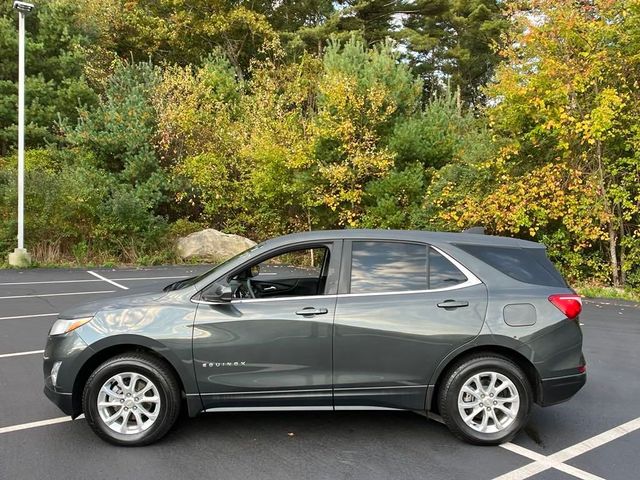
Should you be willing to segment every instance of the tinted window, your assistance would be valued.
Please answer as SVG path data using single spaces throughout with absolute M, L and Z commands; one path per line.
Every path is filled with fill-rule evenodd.
M 351 293 L 392 292 L 418 290 L 427 289 L 427 247 L 423 245 L 395 242 L 352 242 Z
M 562 287 L 566 287 L 566 283 L 548 258 L 543 248 L 511 248 L 475 245 L 455 245 L 458 247 L 507 275 L 522 282 L 533 284 Z
M 328 260 L 328 248 L 310 248 L 306 249 L 293 251 L 280 254 L 263 261 L 259 264 L 259 273 L 253 280 L 282 280 L 308 278 L 320 278 L 326 260 Z
M 445 257 L 433 249 L 430 249 L 429 258 L 429 289 L 437 289 L 449 287 L 457 285 L 467 281 L 467 277 Z

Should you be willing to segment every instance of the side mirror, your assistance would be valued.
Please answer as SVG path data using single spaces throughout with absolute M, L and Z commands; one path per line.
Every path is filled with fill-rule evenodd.
M 230 302 L 233 298 L 233 292 L 231 287 L 217 284 L 211 288 L 202 293 L 201 297 L 203 301 L 207 302 L 216 303 L 226 303 Z

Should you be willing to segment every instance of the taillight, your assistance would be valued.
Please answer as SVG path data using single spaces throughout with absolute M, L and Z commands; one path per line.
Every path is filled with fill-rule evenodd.
M 556 307 L 569 319 L 574 319 L 581 313 L 582 307 L 582 300 L 579 295 L 571 294 L 556 294 L 548 297 L 549 301 Z

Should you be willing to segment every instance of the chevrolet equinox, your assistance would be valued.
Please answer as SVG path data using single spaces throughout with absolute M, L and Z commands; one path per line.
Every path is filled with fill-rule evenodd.
M 542 245 L 529 241 L 467 233 L 441 233 L 417 231 L 347 230 L 293 234 L 263 242 L 198 276 L 167 285 L 164 290 L 92 303 L 62 313 L 51 327 L 44 354 L 45 394 L 65 413 L 75 417 L 83 413 L 95 433 L 112 444 L 145 445 L 162 438 L 171 428 L 183 408 L 192 417 L 204 412 L 251 410 L 409 410 L 443 421 L 457 437 L 476 444 L 496 444 L 510 440 L 526 423 L 533 403 L 545 406 L 568 400 L 585 384 L 586 376 L 579 320 L 582 302 L 550 262 Z

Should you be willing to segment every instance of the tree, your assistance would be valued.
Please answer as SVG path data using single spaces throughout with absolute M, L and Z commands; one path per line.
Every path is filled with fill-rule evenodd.
M 338 2 L 341 8 L 339 12 L 340 19 L 338 25 L 339 31 L 348 32 L 356 32 L 362 36 L 368 47 L 384 41 L 388 38 L 393 36 L 394 32 L 399 26 L 398 17 L 403 7 L 404 1 L 400 0 L 347 0 Z
M 87 10 L 85 22 L 99 33 L 99 40 L 92 50 L 95 70 L 102 71 L 108 69 L 114 54 L 120 58 L 143 62 L 150 58 L 157 63 L 166 62 L 183 66 L 190 64 L 201 64 L 213 50 L 219 49 L 223 51 L 236 70 L 236 74 L 241 78 L 245 75 L 252 59 L 261 58 L 279 46 L 279 38 L 277 33 L 264 15 L 244 2 L 201 0 L 86 0 Z
M 446 88 L 453 91 L 460 91 L 462 101 L 474 105 L 483 105 L 482 88 L 492 77 L 494 70 L 500 59 L 495 47 L 509 24 L 504 10 L 505 2 L 498 0 L 418 0 L 407 5 L 401 36 L 408 49 L 407 55 L 414 69 L 424 79 L 427 92 L 432 95 Z
M 26 24 L 26 130 L 25 141 L 28 148 L 34 148 L 56 140 L 58 134 L 57 121 L 62 120 L 76 121 L 78 107 L 95 105 L 96 96 L 84 77 L 83 66 L 86 59 L 82 49 L 91 42 L 91 36 L 75 22 L 80 17 L 80 7 L 74 2 L 62 0 L 44 3 L 30 15 Z M 0 157 L 16 146 L 17 140 L 17 21 L 17 17 L 9 2 L 3 2 L 0 7 Z
M 623 284 L 625 273 L 634 267 L 624 261 L 625 249 L 638 242 L 640 167 L 637 118 L 640 111 L 640 96 L 636 80 L 640 71 L 640 60 L 634 53 L 638 47 L 640 10 L 637 2 L 600 0 L 591 1 L 555 0 L 540 0 L 531 3 L 532 11 L 512 15 L 517 21 L 507 37 L 501 54 L 506 60 L 497 70 L 496 83 L 487 90 L 494 103 L 489 112 L 496 131 L 510 140 L 510 146 L 502 160 L 515 172 L 542 168 L 549 163 L 562 163 L 577 172 L 584 172 L 589 182 L 595 182 L 598 187 L 597 197 L 583 199 L 586 203 L 604 212 L 601 221 L 602 236 L 608 243 L 609 270 L 614 286 Z
M 318 112 L 315 124 L 315 151 L 324 201 L 327 206 L 338 213 L 338 224 L 343 225 L 356 225 L 362 213 L 363 186 L 369 181 L 384 175 L 393 167 L 394 158 L 391 151 L 382 144 L 381 138 L 389 133 L 398 117 L 413 113 L 418 109 L 421 84 L 412 75 L 407 67 L 399 63 L 392 43 L 387 42 L 368 50 L 361 41 L 354 38 L 342 46 L 334 42 L 327 49 L 323 60 L 324 71 L 319 83 Z

